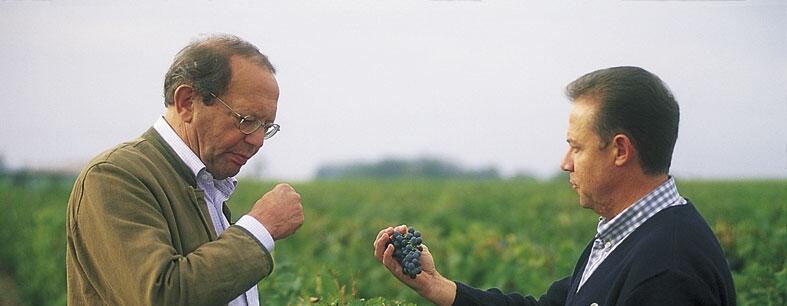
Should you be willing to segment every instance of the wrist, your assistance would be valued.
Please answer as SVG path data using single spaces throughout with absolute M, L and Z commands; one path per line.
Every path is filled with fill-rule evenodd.
M 435 304 L 435 305 L 446 306 L 452 305 L 455 299 L 456 293 L 456 283 L 446 278 L 439 274 L 428 275 L 427 285 L 423 286 L 418 290 L 416 292 L 423 297 Z

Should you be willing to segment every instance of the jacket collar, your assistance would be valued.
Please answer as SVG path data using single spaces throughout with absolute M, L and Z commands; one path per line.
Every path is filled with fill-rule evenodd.
M 142 138 L 149 141 L 164 157 L 177 173 L 192 186 L 196 188 L 197 187 L 196 178 L 191 169 L 183 162 L 155 129 L 151 126 L 142 136 Z

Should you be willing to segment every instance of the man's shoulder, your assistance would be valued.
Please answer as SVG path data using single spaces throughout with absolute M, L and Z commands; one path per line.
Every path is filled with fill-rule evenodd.
M 657 274 L 669 270 L 678 270 L 689 274 L 700 273 L 710 266 L 726 265 L 723 253 L 717 239 L 706 222 L 692 204 L 688 204 L 670 207 L 655 215 L 627 239 L 633 238 L 630 257 L 634 269 L 644 276 Z
M 644 246 L 648 246 L 652 245 L 668 251 L 671 250 L 665 246 L 677 247 L 687 243 L 691 244 L 697 241 L 711 240 L 715 241 L 714 236 L 709 226 L 703 217 L 696 209 L 691 202 L 685 204 L 669 207 L 652 216 L 641 228 L 637 230 L 642 235 L 641 240 L 645 242 Z
M 86 205 L 86 197 L 102 197 L 115 196 L 119 191 L 151 178 L 150 166 L 152 158 L 146 139 L 140 137 L 136 139 L 119 144 L 102 152 L 95 157 L 83 168 L 74 184 L 69 201 L 69 209 L 73 209 L 74 214 Z M 94 201 L 92 205 L 106 204 L 113 201 Z
M 179 158 L 152 127 L 138 138 L 119 144 L 102 152 L 92 159 L 82 170 L 77 180 L 77 184 L 96 174 L 127 178 L 135 180 L 155 182 L 152 184 L 161 184 L 165 182 L 172 184 L 188 184 L 196 186 L 193 174 L 189 168 Z
M 149 141 L 144 138 L 140 137 L 133 140 L 127 141 L 119 144 L 102 152 L 96 156 L 86 165 L 85 170 L 88 170 L 102 164 L 111 164 L 123 168 L 130 166 L 138 165 L 144 160 L 150 160 L 155 151 Z
M 636 287 L 660 279 L 670 279 L 674 278 L 685 284 L 691 283 L 698 288 L 710 289 L 714 292 L 725 292 L 734 296 L 734 291 L 730 272 L 721 246 L 707 223 L 701 215 L 692 204 L 688 204 L 670 207 L 656 214 L 627 239 L 633 238 L 631 252 L 626 256 L 628 260 L 628 269 L 627 286 Z

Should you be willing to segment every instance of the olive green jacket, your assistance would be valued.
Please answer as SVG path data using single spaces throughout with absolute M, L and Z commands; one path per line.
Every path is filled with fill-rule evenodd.
M 241 227 L 234 225 L 217 237 L 208 212 L 203 192 L 197 188 L 194 174 L 179 158 L 152 127 L 138 139 L 120 145 L 103 153 L 90 162 L 77 178 L 68 203 L 67 222 L 67 250 L 66 259 L 68 304 L 73 305 L 224 305 L 250 288 L 272 272 L 273 264 L 271 255 L 251 234 Z M 223 211 L 228 215 L 226 204 Z

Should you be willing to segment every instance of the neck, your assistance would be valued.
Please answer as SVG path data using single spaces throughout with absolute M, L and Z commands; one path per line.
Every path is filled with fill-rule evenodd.
M 610 203 L 607 210 L 603 212 L 599 212 L 600 215 L 608 220 L 613 218 L 621 212 L 652 191 L 668 179 L 667 174 L 651 175 L 645 175 L 643 172 L 636 175 L 622 176 L 620 183 L 614 192 L 615 195 Z
M 193 138 L 192 135 L 186 127 L 186 125 L 180 118 L 176 112 L 170 109 L 168 109 L 164 116 L 164 118 L 174 131 L 192 151 L 199 157 L 199 153 L 197 143 Z

